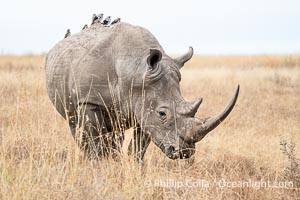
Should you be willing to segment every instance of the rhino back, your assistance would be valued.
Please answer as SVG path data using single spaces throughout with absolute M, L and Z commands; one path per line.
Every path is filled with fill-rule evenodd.
M 100 24 L 95 24 L 88 29 L 65 39 L 56 44 L 49 52 L 46 59 L 46 82 L 48 94 L 51 100 L 61 115 L 65 117 L 66 110 L 73 113 L 77 103 L 88 102 L 103 105 L 102 98 L 107 104 L 111 103 L 111 92 L 115 95 L 121 94 L 120 97 L 126 97 L 129 86 L 134 78 L 135 84 L 141 84 L 143 75 L 146 69 L 146 56 L 149 52 L 149 48 L 156 48 L 164 52 L 155 37 L 147 30 L 141 27 L 135 26 L 125 23 L 120 23 L 110 27 L 105 27 Z

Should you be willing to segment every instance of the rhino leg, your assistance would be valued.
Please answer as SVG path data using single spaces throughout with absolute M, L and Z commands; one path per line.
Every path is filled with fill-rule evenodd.
M 87 103 L 79 105 L 77 121 L 77 126 L 74 121 L 70 123 L 69 122 L 72 134 L 81 149 L 85 150 L 85 155 L 90 159 L 99 159 L 99 158 L 112 156 L 114 158 L 118 156 L 120 152 L 121 146 L 125 135 L 121 132 L 113 131 L 112 124 L 107 113 L 104 108 L 98 105 Z M 76 131 L 76 126 L 79 127 L 79 131 Z
M 133 138 L 130 142 L 129 146 L 128 147 L 128 155 L 130 156 L 134 156 L 134 157 L 137 161 L 142 163 L 147 149 L 151 141 L 151 139 L 150 135 L 143 133 L 143 132 L 138 124 L 137 126 L 134 130 Z

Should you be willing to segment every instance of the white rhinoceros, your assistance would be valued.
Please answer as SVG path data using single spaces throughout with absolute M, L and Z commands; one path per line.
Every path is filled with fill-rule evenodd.
M 238 87 L 231 101 L 224 111 L 214 117 L 206 119 L 199 119 L 194 117 L 201 103 L 202 99 L 191 102 L 186 102 L 181 95 L 179 84 L 181 79 L 180 68 L 194 55 L 191 47 L 185 55 L 174 59 L 167 55 L 157 40 L 149 31 L 144 28 L 121 22 L 109 27 L 98 23 L 85 30 L 71 36 L 61 41 L 52 48 L 46 57 L 46 80 L 48 95 L 58 111 L 68 122 L 73 136 L 89 158 L 100 158 L 115 154 L 120 151 L 124 137 L 124 130 L 134 125 L 134 136 L 129 149 L 138 160 L 142 160 L 149 144 L 152 140 L 170 159 L 188 158 L 195 153 L 195 143 L 201 140 L 207 133 L 215 128 L 226 118 L 233 108 L 237 99 L 239 91 Z

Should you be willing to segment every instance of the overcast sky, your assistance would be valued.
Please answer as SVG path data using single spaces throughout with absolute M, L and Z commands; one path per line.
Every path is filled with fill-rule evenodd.
M 45 53 L 62 38 L 69 27 L 72 32 L 80 31 L 84 24 L 90 23 L 92 13 L 102 13 L 113 16 L 111 18 L 121 17 L 123 21 L 149 29 L 157 38 L 167 53 L 174 54 L 186 52 L 189 46 L 193 46 L 196 54 L 235 54 L 300 53 L 300 0 L 205 0 L 150 0 L 146 1 L 138 0 L 83 0 L 79 1 L 71 0 L 51 0 L 47 1 L 37 0 L 3 0 L 0 6 L 0 53 L 14 53 L 18 54 L 35 53 Z

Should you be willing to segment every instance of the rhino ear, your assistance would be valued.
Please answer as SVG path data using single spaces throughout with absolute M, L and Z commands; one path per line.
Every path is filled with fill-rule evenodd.
M 150 49 L 150 53 L 147 59 L 147 63 L 150 68 L 152 69 L 156 68 L 156 67 L 158 63 L 162 58 L 162 54 L 160 50 L 156 49 Z

